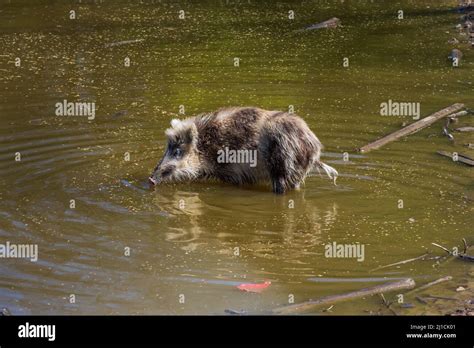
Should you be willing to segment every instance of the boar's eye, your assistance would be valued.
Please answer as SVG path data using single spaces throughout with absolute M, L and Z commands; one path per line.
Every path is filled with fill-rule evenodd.
M 180 158 L 182 156 L 183 152 L 180 148 L 176 148 L 173 153 L 173 157 L 178 158 Z

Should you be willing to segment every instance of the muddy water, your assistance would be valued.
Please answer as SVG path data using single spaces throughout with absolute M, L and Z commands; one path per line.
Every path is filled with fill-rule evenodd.
M 455 279 L 436 289 L 440 294 L 452 294 L 458 285 L 468 283 L 472 266 L 464 262 L 427 260 L 374 271 L 377 267 L 432 252 L 432 256 L 444 255 L 431 241 L 453 248 L 464 236 L 473 243 L 473 169 L 435 155 L 436 149 L 474 154 L 462 145 L 472 141 L 472 135 L 456 134 L 454 143 L 441 135 L 441 123 L 369 154 L 357 155 L 356 148 L 409 122 L 411 117 L 380 116 L 380 104 L 389 100 L 420 103 L 422 117 L 458 101 L 474 106 L 473 79 L 474 55 L 465 48 L 463 66 L 453 70 L 446 59 L 459 15 L 448 10 L 456 2 L 402 1 L 234 2 L 166 2 L 84 1 L 66 5 L 60 1 L 2 1 L 0 8 L 0 216 L 0 243 L 38 244 L 38 262 L 21 259 L 0 259 L 0 304 L 17 314 L 222 314 L 228 308 L 261 313 L 288 302 L 293 295 L 295 302 L 373 285 L 392 278 L 412 277 L 420 284 L 448 274 Z M 187 116 L 229 105 L 251 105 L 286 111 L 291 104 L 325 144 L 324 160 L 342 173 L 335 187 L 327 177 L 311 176 L 300 191 L 281 196 L 272 195 L 265 187 L 250 188 L 211 183 L 181 184 L 149 189 L 145 180 L 165 148 L 164 132 L 173 116 L 178 118 L 181 104 Z M 56 116 L 55 104 L 64 100 L 96 103 L 95 118 Z M 364 245 L 364 259 L 325 257 L 325 246 L 332 243 Z M 334 306 L 333 314 L 362 314 L 382 308 L 376 297 Z M 303 27 L 336 16 L 342 19 L 343 27 L 333 30 L 294 32 Z M 243 282 L 262 282 L 268 280 L 273 284 L 262 294 L 243 293 L 235 287 Z M 417 306 L 409 313 L 426 313 L 424 306 L 409 298 Z M 405 20 L 396 20 L 396 10 L 404 9 Z M 343 57 L 349 57 L 349 68 L 342 67 Z M 295 11 L 295 20 L 288 20 L 288 10 Z M 468 115 L 460 125 L 472 125 Z M 75 10 L 76 19 L 69 19 L 70 10 Z M 179 10 L 185 10 L 185 19 L 179 19 Z

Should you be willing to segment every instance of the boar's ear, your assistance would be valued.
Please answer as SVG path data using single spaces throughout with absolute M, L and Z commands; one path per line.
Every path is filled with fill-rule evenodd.
M 172 128 L 166 130 L 166 133 L 170 139 L 175 139 L 176 142 L 180 143 L 193 144 L 197 143 L 198 132 L 196 126 L 192 120 L 184 120 L 184 121 L 177 119 L 172 119 L 171 124 Z
M 186 129 L 183 135 L 184 135 L 184 139 L 183 139 L 186 144 L 191 144 L 195 145 L 197 143 L 198 133 L 196 125 L 193 123 L 191 123 Z
M 176 119 L 172 119 L 170 123 L 171 127 L 175 129 L 181 128 L 180 127 L 182 122 L 180 121 L 182 120 Z

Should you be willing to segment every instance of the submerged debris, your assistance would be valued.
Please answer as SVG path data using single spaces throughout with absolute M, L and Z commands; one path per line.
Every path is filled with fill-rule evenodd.
M 460 35 L 468 38 L 467 43 L 473 47 L 474 47 L 474 27 L 473 23 L 474 19 L 474 5 L 471 3 L 464 3 L 457 8 L 458 12 L 465 14 L 461 18 L 461 23 L 455 26 L 458 31 Z
M 458 117 L 463 116 L 470 114 L 474 113 L 473 112 L 472 110 L 462 110 L 462 111 L 449 115 L 446 119 L 445 125 L 444 126 L 442 130 L 442 134 L 445 135 L 452 141 L 454 140 L 454 136 L 450 133 L 450 129 L 449 127 L 451 123 L 458 123 Z M 461 132 L 463 131 L 459 129 L 469 128 L 473 128 L 474 130 L 474 127 L 462 127 L 455 129 L 456 131 L 460 130 Z
M 452 277 L 450 276 L 446 276 L 426 284 L 418 288 L 416 288 L 406 293 L 406 294 L 420 291 L 441 283 L 452 280 Z
M 341 25 L 341 21 L 339 18 L 335 17 L 334 17 L 330 19 L 316 24 L 314 24 L 305 28 L 304 30 L 312 30 L 326 28 L 335 28 Z
M 459 42 L 459 40 L 455 38 L 450 38 L 452 39 L 448 40 L 448 43 L 451 44 L 458 44 Z
M 469 13 L 474 11 L 474 4 L 473 4 L 469 2 L 464 2 L 464 3 L 460 5 L 457 9 L 458 12 L 463 13 Z
M 2 308 L 1 308 L 0 312 L 0 316 L 10 316 L 12 315 L 8 308 L 4 307 Z
M 133 40 L 128 40 L 116 42 L 105 44 L 105 46 L 106 48 L 118 46 L 135 43 L 142 42 L 145 40 L 143 39 L 135 39 Z
M 467 126 L 465 127 L 460 127 L 455 129 L 456 131 L 461 132 L 472 132 L 474 131 L 474 127 Z
M 458 66 L 460 63 L 463 56 L 463 53 L 458 49 L 452 49 L 448 57 L 448 59 L 452 62 L 453 66 Z
M 467 165 L 474 166 L 474 159 L 473 159 L 466 155 L 457 153 L 452 153 L 445 151 L 439 150 L 441 151 L 437 151 L 438 154 L 443 156 L 451 158 L 453 161 L 454 162 L 459 162 Z
M 225 309 L 224 312 L 228 314 L 235 315 L 246 315 L 247 313 L 247 311 L 243 310 L 226 309 Z
M 370 272 L 386 268 L 394 266 L 396 266 L 408 263 L 422 259 L 423 259 L 430 254 L 425 253 L 425 254 L 422 255 L 415 258 L 413 258 L 390 264 L 383 266 L 378 267 L 369 271 Z
M 459 253 L 455 253 L 452 251 L 436 243 L 430 243 L 433 245 L 442 249 L 448 253 L 450 255 L 466 261 L 469 261 L 474 262 L 474 256 L 469 255 L 467 254 L 467 250 L 469 247 L 467 244 L 466 240 L 464 238 L 462 239 L 464 248 L 463 247 L 463 252 Z

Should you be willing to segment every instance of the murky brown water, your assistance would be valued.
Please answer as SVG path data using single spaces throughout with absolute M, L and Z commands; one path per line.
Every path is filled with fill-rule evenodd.
M 296 302 L 377 284 L 385 278 L 412 277 L 420 284 L 448 274 L 455 278 L 436 290 L 446 295 L 468 280 L 472 265 L 457 260 L 436 265 L 434 259 L 370 272 L 376 267 L 421 255 L 427 250 L 442 257 L 444 252 L 431 246 L 432 241 L 453 248 L 465 237 L 473 243 L 473 210 L 474 186 L 472 169 L 434 154 L 438 149 L 474 155 L 463 144 L 473 142 L 472 133 L 456 134 L 454 144 L 441 135 L 441 123 L 366 155 L 357 154 L 356 148 L 411 121 L 410 117 L 380 117 L 380 103 L 390 100 L 420 103 L 422 117 L 458 101 L 474 107 L 473 53 L 466 48 L 462 67 L 453 70 L 446 59 L 459 15 L 448 11 L 456 2 L 409 1 L 347 2 L 332 1 L 272 2 L 177 2 L 77 1 L 73 3 L 30 1 L 0 3 L 0 243 L 37 243 L 40 255 L 37 262 L 21 259 L 0 259 L 0 304 L 17 314 L 223 314 L 226 307 L 259 314 L 286 303 L 292 294 Z M 163 186 L 150 191 L 145 180 L 165 149 L 164 131 L 173 117 L 177 117 L 182 104 L 187 116 L 225 106 L 250 105 L 286 111 L 291 104 L 325 144 L 324 161 L 340 170 L 338 187 L 325 177 L 309 177 L 303 190 L 278 197 L 265 188 L 239 188 L 222 184 L 200 183 Z M 55 116 L 55 104 L 64 100 L 96 103 L 96 118 Z M 364 260 L 325 257 L 325 245 L 333 243 L 365 245 Z M 379 297 L 336 305 L 332 314 L 361 314 L 381 308 Z M 342 19 L 342 29 L 293 33 L 307 25 L 336 16 Z M 242 282 L 261 282 L 269 279 L 273 284 L 262 294 L 243 293 L 235 287 Z M 417 307 L 409 313 L 426 313 L 426 308 L 410 299 Z M 405 20 L 396 20 L 396 10 L 405 10 Z M 466 116 L 459 124 L 472 126 L 472 116 Z M 348 68 L 341 67 L 344 56 L 351 60 Z M 112 45 L 124 40 L 142 40 L 122 45 Z M 295 20 L 288 20 L 288 10 L 295 11 Z M 69 19 L 71 9 L 76 11 L 76 20 Z M 185 11 L 185 20 L 178 19 L 180 9 Z M 343 152 L 349 152 L 349 161 L 343 161 Z M 240 67 L 233 66 L 236 57 L 240 58 Z M 14 161 L 18 152 L 22 161 Z

